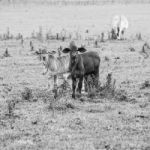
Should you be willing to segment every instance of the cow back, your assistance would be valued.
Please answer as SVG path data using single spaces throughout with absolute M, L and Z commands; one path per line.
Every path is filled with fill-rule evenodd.
M 87 52 L 79 55 L 83 56 L 82 57 L 84 68 L 84 72 L 85 70 L 84 74 L 89 74 L 93 73 L 99 69 L 100 63 L 100 57 L 98 53 L 93 51 L 89 52 Z

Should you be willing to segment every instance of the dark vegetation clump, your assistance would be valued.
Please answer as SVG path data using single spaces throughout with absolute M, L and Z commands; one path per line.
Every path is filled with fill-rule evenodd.
M 87 82 L 88 92 L 88 97 L 94 99 L 94 98 L 103 99 L 101 98 L 113 99 L 119 101 L 130 101 L 129 97 L 126 91 L 121 89 L 117 89 L 116 86 L 116 80 L 112 78 L 112 73 L 109 73 L 106 78 L 106 81 L 104 85 L 102 87 L 100 83 L 98 84 L 98 89 L 96 89 L 95 84 L 94 82 L 98 82 L 99 81 L 93 81 L 95 80 L 91 77 L 88 78 L 88 84 Z
M 105 61 L 109 62 L 110 58 L 109 60 L 109 57 L 105 56 L 104 59 Z
M 85 81 L 85 85 L 87 89 L 89 99 L 90 98 L 94 98 L 96 95 L 96 85 L 95 87 L 96 83 L 97 82 L 99 81 L 96 81 L 93 75 L 89 75 L 87 79 L 87 81 Z
M 28 100 L 29 101 L 33 98 L 32 91 L 32 90 L 26 87 L 22 93 L 21 93 L 23 101 L 24 100 Z
M 135 48 L 133 47 L 129 47 L 129 49 L 131 52 L 135 52 Z
M 130 101 L 130 100 L 126 91 L 124 90 L 116 90 L 115 95 L 114 96 L 115 100 L 120 101 L 126 101 L 126 102 Z
M 47 89 L 36 89 L 32 90 L 28 88 L 25 88 L 23 92 L 21 94 L 23 100 L 34 101 L 40 100 L 47 104 L 48 104 L 48 109 L 52 111 L 53 113 L 55 110 L 60 111 L 65 111 L 69 109 L 74 109 L 76 108 L 73 101 L 72 100 L 70 96 L 71 94 L 71 88 L 69 84 L 65 79 L 64 82 L 58 86 L 54 87 L 55 88 L 51 90 Z
M 8 51 L 8 48 L 6 48 L 5 53 L 4 51 L 3 57 L 10 57 L 10 55 Z
M 100 96 L 104 97 L 105 98 L 113 99 L 119 101 L 128 101 L 126 102 L 130 101 L 130 99 L 126 91 L 122 89 L 117 89 L 116 86 L 116 80 L 112 78 L 112 74 L 110 72 L 107 76 L 106 80 L 106 84 L 102 87 L 101 86 L 100 92 Z
M 53 89 L 54 97 L 55 99 L 59 99 L 60 98 L 68 95 L 69 92 L 70 94 L 71 88 L 69 84 L 65 79 L 62 84 L 58 86 Z
M 150 82 L 146 80 L 142 85 L 140 89 L 150 88 Z
M 112 73 L 109 73 L 106 78 L 106 83 L 101 87 L 99 87 L 100 97 L 105 97 L 110 98 L 114 97 L 115 91 L 115 86 L 116 80 L 112 79 Z
M 63 83 L 58 86 L 54 86 L 54 89 L 52 91 L 52 95 L 53 95 L 49 100 L 50 106 L 49 104 L 49 109 L 53 111 L 54 113 L 54 110 L 63 111 L 65 111 L 69 109 L 74 109 L 76 108 L 72 101 L 70 96 L 71 94 L 71 88 L 69 84 L 65 79 L 63 82 Z

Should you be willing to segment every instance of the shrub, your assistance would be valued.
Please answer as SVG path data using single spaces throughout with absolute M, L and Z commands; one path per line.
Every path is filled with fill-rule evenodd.
M 29 100 L 27 101 L 31 100 L 32 96 L 32 90 L 26 87 L 22 93 L 22 99 L 25 100 Z

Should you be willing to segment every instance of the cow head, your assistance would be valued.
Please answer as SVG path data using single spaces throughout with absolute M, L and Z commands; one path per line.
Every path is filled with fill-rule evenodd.
M 42 57 L 42 59 L 41 59 L 43 63 L 44 67 L 43 74 L 44 76 L 48 71 L 48 69 L 52 59 L 54 59 L 54 55 L 56 52 L 55 51 L 51 51 L 51 52 L 46 53 L 48 54 L 43 54 Z
M 74 41 L 70 43 L 70 47 L 68 48 L 63 49 L 63 51 L 61 52 L 65 53 L 69 53 L 70 55 L 70 61 L 69 70 L 71 70 L 71 69 L 78 61 L 78 54 L 79 56 L 78 52 L 84 53 L 86 50 L 84 47 L 77 48 L 77 47 L 74 42 Z
M 54 57 L 54 54 L 56 54 L 56 51 L 52 51 L 44 54 L 42 54 L 42 58 L 41 59 L 43 62 L 44 64 L 48 59 L 49 58 Z

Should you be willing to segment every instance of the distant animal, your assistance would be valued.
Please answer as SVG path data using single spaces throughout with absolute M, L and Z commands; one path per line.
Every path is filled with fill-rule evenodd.
M 74 41 L 73 40 L 70 44 L 69 48 L 64 48 L 62 52 L 64 53 L 68 53 L 70 54 L 69 71 L 71 73 L 72 83 L 72 91 L 73 89 L 72 98 L 76 99 L 75 98 L 75 94 L 77 82 L 77 79 L 79 79 L 78 88 L 79 93 L 81 94 L 81 93 L 83 78 L 87 81 L 88 75 L 89 75 L 93 74 L 95 79 L 97 81 L 95 86 L 98 88 L 99 72 L 100 61 L 100 57 L 98 53 L 93 51 L 86 52 L 87 50 L 83 47 L 77 48 Z M 79 54 L 79 52 L 83 53 L 84 54 Z M 85 52 L 87 53 L 84 53 Z
M 117 15 L 113 17 L 112 22 L 112 34 L 114 35 L 111 35 L 115 38 L 120 39 L 124 39 L 124 34 L 127 29 L 129 25 L 128 21 L 126 17 L 122 15 L 121 16 Z
M 141 55 L 142 54 L 145 60 L 146 59 L 149 57 L 150 53 L 150 47 L 148 43 L 146 42 L 145 42 L 142 47 Z
M 65 80 L 67 80 L 67 78 L 66 74 L 69 70 L 69 56 L 65 56 L 57 57 L 53 54 L 57 53 L 55 51 L 51 51 L 53 52 L 49 52 L 48 54 L 42 56 L 43 64 L 45 66 L 43 74 L 44 76 L 49 71 L 52 76 L 55 76 L 54 81 L 54 85 L 57 86 L 57 80 L 58 75 L 62 75 Z

